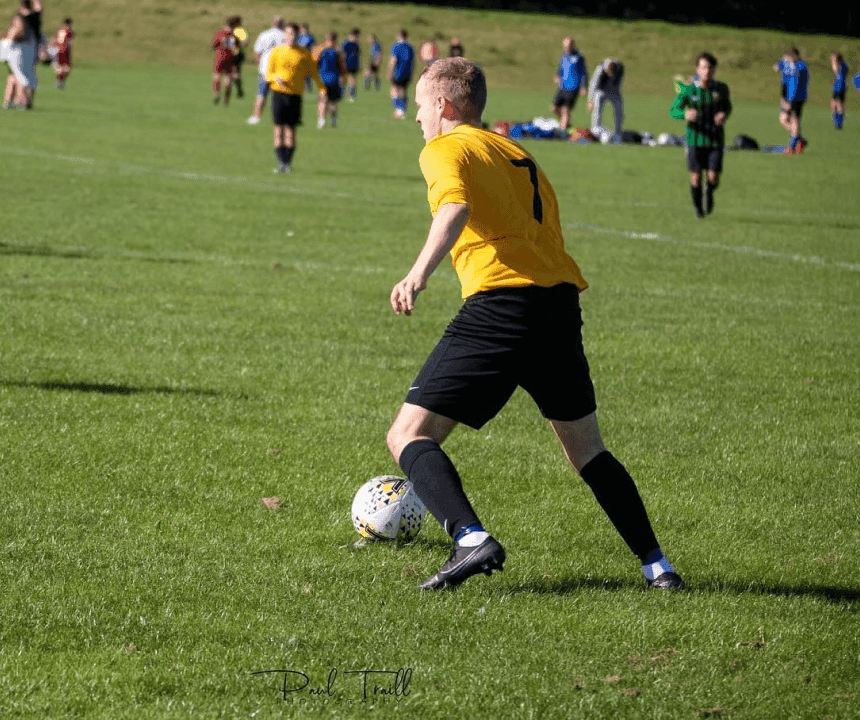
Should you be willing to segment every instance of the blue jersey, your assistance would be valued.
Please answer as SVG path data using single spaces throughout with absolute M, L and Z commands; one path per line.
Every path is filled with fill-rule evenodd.
M 378 41 L 374 41 L 371 46 L 371 60 L 374 64 L 379 65 L 381 60 L 382 52 L 382 47 Z
M 786 99 L 791 102 L 796 101 L 805 101 L 807 98 L 809 78 L 808 67 L 802 59 L 792 63 L 787 79 L 786 88 Z
M 836 72 L 832 90 L 835 93 L 841 93 L 846 91 L 847 85 L 848 67 L 844 60 L 839 62 L 837 74 Z
M 312 34 L 308 33 L 303 33 L 298 35 L 297 42 L 298 45 L 306 49 L 310 50 L 315 43 L 315 38 Z
M 339 84 L 340 78 L 340 58 L 337 49 L 333 47 L 326 47 L 320 54 L 317 63 L 319 71 L 320 77 L 325 85 L 334 85 Z
M 404 41 L 393 44 L 391 50 L 391 55 L 395 58 L 392 78 L 395 82 L 402 83 L 410 82 L 412 76 L 414 60 L 414 49 L 408 42 Z
M 859 93 L 860 91 L 860 72 L 859 72 L 854 76 L 853 80 L 853 84 L 855 88 Z
M 349 72 L 357 72 L 360 66 L 360 46 L 356 41 L 350 40 L 345 40 L 342 45 L 342 50 L 344 54 L 346 70 Z
M 577 91 L 584 85 L 587 84 L 587 72 L 585 60 L 580 53 L 575 51 L 573 54 L 566 54 L 562 56 L 559 64 L 557 73 L 559 77 L 559 89 Z

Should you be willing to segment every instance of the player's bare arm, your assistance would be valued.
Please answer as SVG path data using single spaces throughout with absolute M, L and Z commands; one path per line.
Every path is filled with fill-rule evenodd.
M 390 303 L 395 314 L 411 315 L 418 294 L 425 289 L 430 276 L 442 260 L 451 250 L 468 222 L 470 212 L 468 204 L 444 204 L 438 211 L 431 224 L 427 239 L 408 275 L 393 287 L 390 297 Z

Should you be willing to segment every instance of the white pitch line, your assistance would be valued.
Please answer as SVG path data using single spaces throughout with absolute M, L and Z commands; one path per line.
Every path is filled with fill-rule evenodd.
M 650 232 L 629 231 L 602 227 L 579 223 L 567 223 L 564 229 L 581 230 L 597 234 L 609 235 L 631 239 L 671 243 L 708 250 L 717 250 L 752 256 L 782 260 L 811 265 L 834 268 L 856 272 L 860 272 L 860 263 L 853 263 L 827 260 L 816 256 L 807 256 L 796 254 L 782 253 L 749 246 L 739 246 L 725 245 L 717 243 L 680 239 L 658 233 Z

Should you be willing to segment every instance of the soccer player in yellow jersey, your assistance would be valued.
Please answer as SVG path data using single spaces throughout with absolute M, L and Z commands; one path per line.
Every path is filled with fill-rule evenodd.
M 312 77 L 321 91 L 324 89 L 316 64 L 309 51 L 297 45 L 298 25 L 291 23 L 284 28 L 285 42 L 272 50 L 269 58 L 266 77 L 272 91 L 272 108 L 274 128 L 274 150 L 279 163 L 274 171 L 278 173 L 289 173 L 292 169 L 292 159 L 296 146 L 296 128 L 301 122 L 302 93 L 306 76 Z
M 416 87 L 417 118 L 426 142 L 420 158 L 433 217 L 426 242 L 408 274 L 391 289 L 390 302 L 395 314 L 410 315 L 432 272 L 449 252 L 462 285 L 465 302 L 416 378 L 387 434 L 387 445 L 427 507 L 454 540 L 454 551 L 438 572 L 418 586 L 423 589 L 455 587 L 474 574 L 502 569 L 506 557 L 504 547 L 484 529 L 465 493 L 457 470 L 440 445 L 459 422 L 479 429 L 500 411 L 519 385 L 531 395 L 559 439 L 566 457 L 587 484 L 629 548 L 640 559 L 647 586 L 679 589 L 683 583 L 661 551 L 636 486 L 622 464 L 604 447 L 597 421 L 594 391 L 582 343 L 579 295 L 587 286 L 575 261 L 565 251 L 556 198 L 551 184 L 533 158 L 518 144 L 481 128 L 481 117 L 486 101 L 486 81 L 481 68 L 463 57 L 439 59 L 424 70 Z

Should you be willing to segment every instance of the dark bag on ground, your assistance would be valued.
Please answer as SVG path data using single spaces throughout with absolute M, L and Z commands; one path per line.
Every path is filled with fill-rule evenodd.
M 734 138 L 733 145 L 734 149 L 741 150 L 759 150 L 759 144 L 751 137 L 744 135 L 738 135 Z

